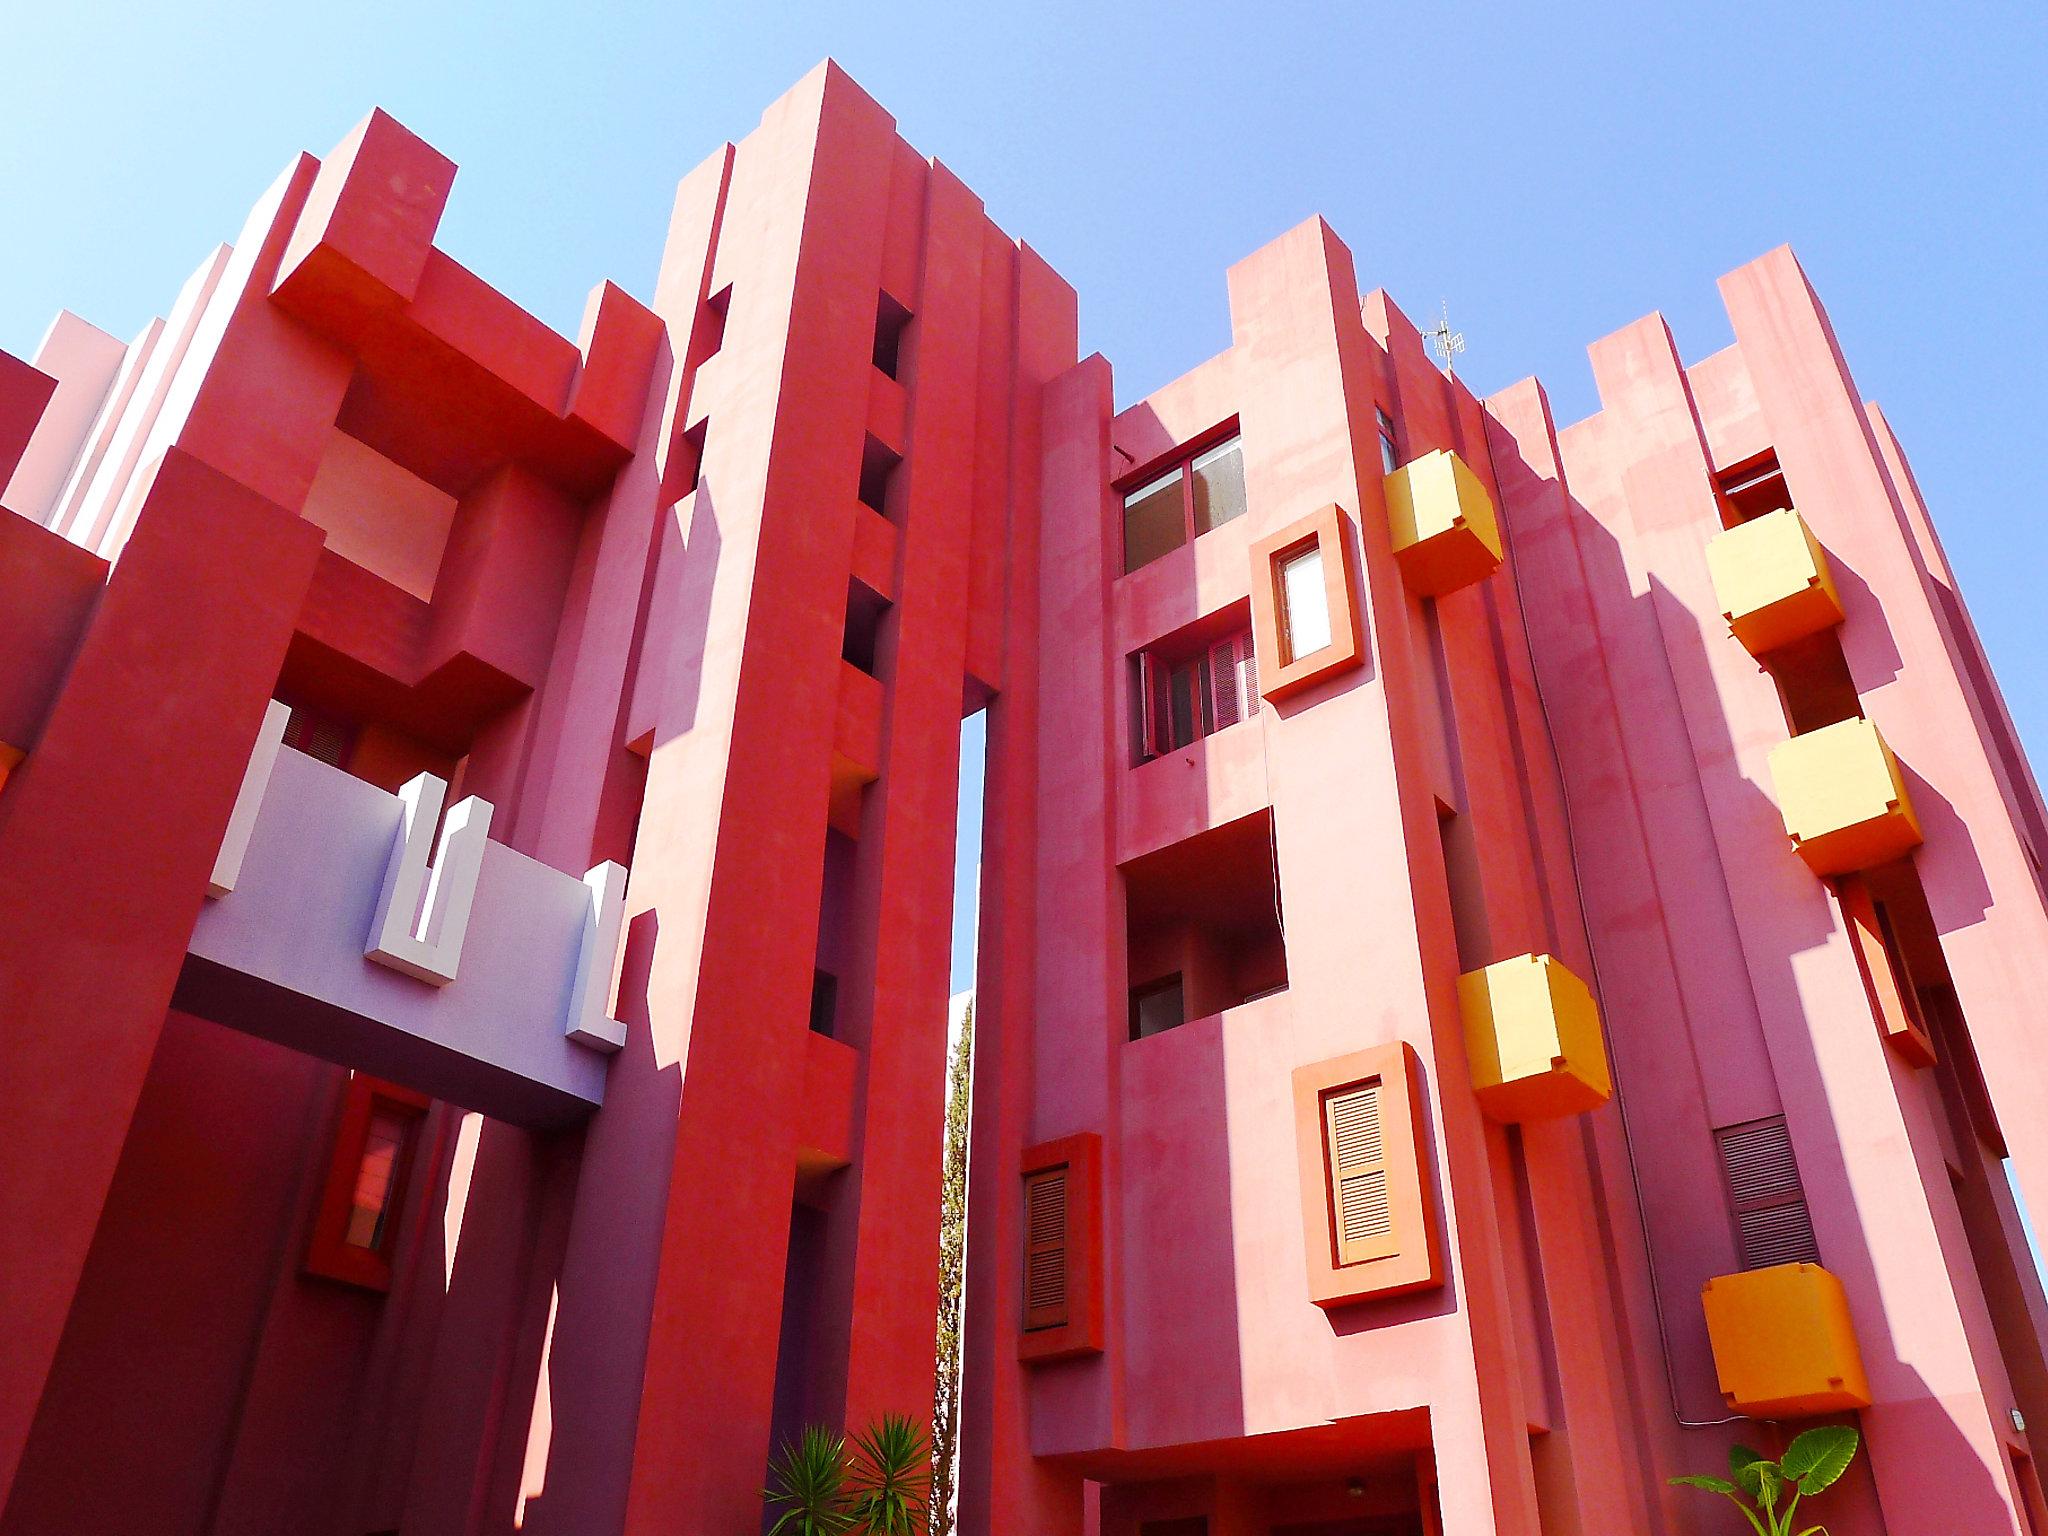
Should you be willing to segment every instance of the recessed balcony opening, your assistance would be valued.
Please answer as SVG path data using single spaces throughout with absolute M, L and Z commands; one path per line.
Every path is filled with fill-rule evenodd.
M 891 605 L 880 595 L 856 578 L 851 578 L 849 584 L 842 648 L 842 658 L 870 676 L 878 676 L 877 663 L 879 637 L 884 617 Z
M 1139 763 L 1187 747 L 1200 738 L 1257 714 L 1259 707 L 1259 683 L 1248 604 L 1241 601 L 1144 649 L 1131 658 L 1136 758 Z
M 1790 509 L 1793 505 L 1785 479 L 1774 452 L 1767 452 L 1726 471 L 1715 478 L 1724 527 L 1734 527 L 1774 511 Z
M 1130 1039 L 1139 1040 L 1285 989 L 1288 979 L 1270 811 L 1263 810 L 1137 859 L 1123 868 L 1127 911 Z
M 697 362 L 701 363 L 721 350 L 733 285 L 728 284 L 705 300 L 698 333 Z
M 865 438 L 858 493 L 859 501 L 886 516 L 891 514 L 891 494 L 896 473 L 901 461 L 898 455 L 871 434 Z
M 1862 705 L 1840 644 L 1838 630 L 1830 628 L 1784 645 L 1762 659 L 1761 664 L 1776 686 L 1790 735 L 1797 736 L 1862 715 Z
M 910 311 L 884 291 L 879 298 L 872 358 L 875 367 L 891 379 L 900 381 L 906 357 L 906 331 L 912 318 Z

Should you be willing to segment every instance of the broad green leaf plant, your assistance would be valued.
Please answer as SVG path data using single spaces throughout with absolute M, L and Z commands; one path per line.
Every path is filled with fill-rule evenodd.
M 1740 1444 L 1730 1448 L 1730 1479 L 1697 1474 L 1672 1478 L 1671 1483 L 1698 1488 L 1728 1498 L 1740 1510 L 1758 1536 L 1829 1536 L 1824 1525 L 1797 1526 L 1797 1513 L 1802 1500 L 1819 1493 L 1837 1481 L 1848 1468 L 1860 1443 L 1857 1429 L 1847 1426 L 1823 1426 L 1799 1433 L 1776 1462 Z

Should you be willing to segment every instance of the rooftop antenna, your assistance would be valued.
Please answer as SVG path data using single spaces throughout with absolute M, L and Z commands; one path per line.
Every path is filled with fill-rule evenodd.
M 1425 334 L 1426 339 L 1448 374 L 1455 377 L 1455 356 L 1465 351 L 1465 339 L 1461 331 L 1454 331 L 1449 324 L 1447 300 L 1442 302 L 1440 319 L 1437 326 Z

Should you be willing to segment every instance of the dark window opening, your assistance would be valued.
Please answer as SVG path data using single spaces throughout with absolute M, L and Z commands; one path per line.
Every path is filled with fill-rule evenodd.
M 1257 714 L 1260 704 L 1258 673 L 1249 623 L 1240 606 L 1165 639 L 1134 656 L 1138 760 L 1142 761 L 1189 746 L 1196 740 Z
M 1376 417 L 1383 474 L 1393 474 L 1400 466 L 1397 432 L 1393 418 L 1384 408 L 1376 407 Z
M 1774 453 L 1767 453 L 1720 474 L 1716 479 L 1724 526 L 1733 527 L 1776 510 L 1790 509 L 1793 505 L 1786 482 Z
M 1196 1516 L 1184 1518 L 1145 1521 L 1139 1527 L 1139 1536 L 1208 1536 L 1209 1524 L 1207 1517 Z
M 699 364 L 721 350 L 732 290 L 732 285 L 728 284 L 705 300 L 698 334 L 699 340 L 696 360 Z
M 1168 469 L 1154 472 L 1123 488 L 1124 520 L 1124 572 L 1130 573 L 1201 535 L 1242 515 L 1248 509 L 1240 438 L 1235 433 L 1193 453 Z
M 879 637 L 883 619 L 890 606 L 887 601 L 855 577 L 850 579 L 842 647 L 842 658 L 870 676 L 876 676 Z
M 1187 1023 L 1183 978 L 1178 972 L 1131 990 L 1130 997 L 1130 1035 L 1133 1040 L 1143 1039 Z
M 1861 701 L 1841 648 L 1838 631 L 1832 627 L 1775 649 L 1760 663 L 1776 685 L 1790 734 L 1795 736 L 1862 715 Z
M 832 1038 L 836 1031 L 838 977 L 822 969 L 815 969 L 810 1006 L 809 1027 L 811 1032 Z
M 284 745 L 337 768 L 346 768 L 358 735 L 356 727 L 336 716 L 312 709 L 296 706 L 291 708 L 282 740 Z
M 873 352 L 873 365 L 891 379 L 901 380 L 905 331 L 912 317 L 909 311 L 884 291 L 879 297 Z
M 682 459 L 679 468 L 677 483 L 679 495 L 689 495 L 697 489 L 700 480 L 708 420 L 699 422 L 683 434 L 680 440 Z
M 1263 810 L 1146 855 L 1124 866 L 1131 1039 L 1141 1039 L 1286 989 L 1288 978 L 1270 810 Z
M 901 458 L 871 435 L 865 438 L 859 485 L 859 500 L 872 509 L 887 515 L 890 510 L 889 503 L 892 483 Z

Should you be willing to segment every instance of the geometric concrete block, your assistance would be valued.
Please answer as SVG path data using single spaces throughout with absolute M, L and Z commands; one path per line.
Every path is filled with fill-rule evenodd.
M 218 899 L 233 890 L 290 717 L 290 708 L 277 700 L 269 701 L 237 798 L 230 816 L 207 889 L 208 898 Z
M 1427 453 L 1385 476 L 1384 484 L 1395 555 L 1407 586 L 1420 595 L 1437 596 L 1487 578 L 1502 562 L 1503 548 L 1491 499 L 1479 478 L 1455 453 L 1441 449 Z
M 609 1015 L 611 994 L 624 924 L 627 871 L 615 861 L 606 861 L 587 872 L 583 882 L 589 893 L 589 910 L 579 950 L 565 1032 L 569 1039 L 606 1054 L 618 1051 L 626 1041 L 627 1027 Z
M 1796 852 L 1817 875 L 1843 874 L 1866 869 L 1901 856 L 1923 840 L 1897 761 L 1873 724 L 1854 717 L 1792 738 L 1771 749 L 1769 765 L 1778 804 Z
M 427 850 L 446 790 L 444 781 L 424 772 L 406 783 L 397 794 L 404 807 L 399 833 L 392 846 L 365 956 L 437 987 L 454 981 L 493 813 L 491 803 L 471 795 L 448 812 L 430 874 Z
M 1796 510 L 1780 508 L 1714 536 L 1705 549 L 1715 595 L 1733 634 L 1756 657 L 1842 622 L 1844 615 L 1825 554 Z
M 1526 954 L 1464 974 L 1458 982 L 1471 1076 L 1483 1113 L 1499 1122 L 1519 1122 L 1584 1113 L 1608 1101 L 1612 1091 L 1597 1006 L 1587 986 L 1559 961 L 1548 955 Z
M 1844 1290 L 1839 1279 L 1817 1264 L 1800 1262 L 1712 1278 L 1702 1289 L 1702 1301 L 1719 1384 L 1727 1405 L 1739 1413 L 1771 1419 L 1813 1416 L 1870 1406 L 1871 1396 Z

